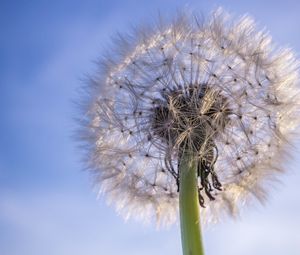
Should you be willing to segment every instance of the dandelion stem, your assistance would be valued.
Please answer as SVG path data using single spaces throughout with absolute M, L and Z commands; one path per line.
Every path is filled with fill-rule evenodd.
M 197 162 L 194 158 L 190 153 L 184 153 L 181 159 L 179 167 L 180 173 L 180 191 L 179 198 L 180 214 L 181 236 L 182 243 L 183 255 L 204 255 L 203 247 L 202 242 L 200 222 L 200 216 L 198 195 L 197 176 Z

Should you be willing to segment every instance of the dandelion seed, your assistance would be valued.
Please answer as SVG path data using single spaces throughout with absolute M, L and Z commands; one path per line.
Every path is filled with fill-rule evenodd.
M 92 79 L 90 94 L 86 103 L 82 138 L 88 148 L 88 164 L 96 178 L 96 182 L 101 185 L 101 192 L 106 193 L 109 200 L 125 218 L 135 217 L 145 221 L 155 219 L 160 224 L 169 224 L 175 222 L 178 214 L 180 183 L 179 163 L 182 156 L 187 150 L 193 154 L 197 167 L 197 185 L 199 201 L 203 222 L 216 222 L 222 214 L 236 215 L 240 207 L 253 197 L 264 203 L 267 193 L 267 183 L 284 170 L 283 166 L 290 147 L 297 135 L 296 130 L 299 126 L 299 88 L 298 63 L 289 49 L 276 49 L 271 41 L 271 37 L 264 31 L 257 30 L 252 19 L 247 16 L 234 20 L 222 10 L 216 10 L 206 22 L 201 23 L 195 18 L 180 16 L 174 23 L 147 31 L 141 31 L 128 38 L 120 37 L 117 47 L 101 61 L 100 74 Z

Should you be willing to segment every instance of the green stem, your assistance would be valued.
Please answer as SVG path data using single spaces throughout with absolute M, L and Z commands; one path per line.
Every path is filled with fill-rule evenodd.
M 200 216 L 198 195 L 197 174 L 197 162 L 193 156 L 188 153 L 184 153 L 181 159 L 179 167 L 180 175 L 180 181 L 179 185 L 180 189 L 179 200 L 180 214 L 181 236 L 182 243 L 183 255 L 204 255 L 202 243 L 200 221 Z

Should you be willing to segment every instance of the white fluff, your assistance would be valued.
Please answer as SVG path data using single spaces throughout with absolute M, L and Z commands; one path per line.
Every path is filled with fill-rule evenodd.
M 170 155 L 172 164 L 177 167 L 176 146 L 169 146 L 151 132 L 151 111 L 154 99 L 160 98 L 161 91 L 182 87 L 182 90 L 190 84 L 206 84 L 226 97 L 233 112 L 224 130 L 214 140 L 220 154 L 214 168 L 223 186 L 223 191 L 218 192 L 214 201 L 206 201 L 206 208 L 201 210 L 204 222 L 216 222 L 222 214 L 236 215 L 239 208 L 254 197 L 263 203 L 267 194 L 268 182 L 274 180 L 278 174 L 285 170 L 283 166 L 291 145 L 297 137 L 299 124 L 299 87 L 298 64 L 290 50 L 275 48 L 269 35 L 264 31 L 257 30 L 252 19 L 245 15 L 236 21 L 221 10 L 216 10 L 205 23 L 184 14 L 171 24 L 137 32 L 131 36 L 118 38 L 118 46 L 108 52 L 112 55 L 105 56 L 99 63 L 99 73 L 89 81 L 90 93 L 85 103 L 81 139 L 87 147 L 87 156 L 88 166 L 95 177 L 96 184 L 100 184 L 100 191 L 106 194 L 108 199 L 125 218 L 134 217 L 148 222 L 155 218 L 159 225 L 167 225 L 176 221 L 178 213 L 178 194 L 175 180 L 170 172 L 166 171 L 165 158 Z

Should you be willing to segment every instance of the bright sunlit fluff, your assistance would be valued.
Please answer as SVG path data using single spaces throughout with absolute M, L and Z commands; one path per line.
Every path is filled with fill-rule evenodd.
M 216 10 L 206 22 L 191 15 L 181 15 L 171 24 L 159 25 L 154 28 L 142 28 L 131 35 L 117 38 L 117 43 L 99 63 L 99 73 L 90 78 L 87 99 L 84 103 L 84 114 L 81 137 L 87 148 L 87 163 L 102 193 L 106 193 L 109 202 L 114 204 L 119 212 L 127 218 L 133 217 L 148 221 L 154 218 L 158 224 L 167 224 L 175 222 L 178 214 L 178 159 L 187 144 L 198 154 L 200 164 L 205 169 L 198 173 L 200 206 L 205 207 L 201 212 L 204 222 L 217 221 L 222 214 L 236 215 L 239 208 L 252 198 L 256 198 L 262 202 L 266 199 L 268 183 L 284 170 L 286 158 L 297 135 L 296 130 L 300 123 L 299 108 L 299 88 L 298 63 L 290 50 L 275 48 L 269 35 L 264 31 L 257 30 L 252 19 L 246 15 L 235 21 L 222 10 Z

